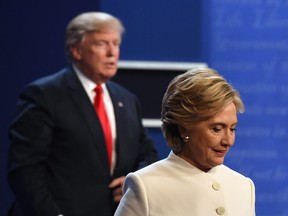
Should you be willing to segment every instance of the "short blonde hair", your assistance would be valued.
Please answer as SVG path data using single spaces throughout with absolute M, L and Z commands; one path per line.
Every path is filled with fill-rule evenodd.
M 119 33 L 120 38 L 120 40 L 125 30 L 123 25 L 120 20 L 113 16 L 107 13 L 101 12 L 86 12 L 77 16 L 71 20 L 67 26 L 66 30 L 66 34 L 65 47 L 68 60 L 72 61 L 72 57 L 69 50 L 70 47 L 75 45 L 79 43 L 84 39 L 86 34 L 90 32 L 102 32 L 115 31 Z
M 233 102 L 235 105 L 237 112 L 244 112 L 244 105 L 237 90 L 232 87 L 218 72 L 210 68 L 195 68 L 177 76 L 170 82 L 162 101 L 162 109 L 161 113 L 162 129 L 164 135 L 170 148 L 174 149 L 183 143 L 183 140 L 178 130 L 178 126 L 186 128 L 197 122 L 205 120 L 215 115 L 225 108 L 228 103 Z

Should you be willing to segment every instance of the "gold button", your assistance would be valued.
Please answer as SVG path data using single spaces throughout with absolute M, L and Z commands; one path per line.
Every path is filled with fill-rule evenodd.
M 217 191 L 220 190 L 221 187 L 219 183 L 213 183 L 212 185 L 213 189 Z
M 217 214 L 219 215 L 223 215 L 225 212 L 225 208 L 223 207 L 218 207 L 216 210 Z

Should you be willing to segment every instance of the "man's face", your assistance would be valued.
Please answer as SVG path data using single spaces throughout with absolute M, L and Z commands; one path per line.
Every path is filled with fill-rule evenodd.
M 86 34 L 82 42 L 78 45 L 70 48 L 70 50 L 74 58 L 74 62 L 79 69 L 89 78 L 96 83 L 100 83 L 105 82 L 116 74 L 117 70 L 117 66 L 119 58 L 120 52 L 120 46 L 121 38 L 119 33 L 115 31 L 109 31 L 107 32 L 91 32 Z

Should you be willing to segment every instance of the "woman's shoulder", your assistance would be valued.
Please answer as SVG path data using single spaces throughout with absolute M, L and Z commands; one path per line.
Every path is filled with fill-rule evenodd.
M 221 165 L 216 167 L 215 175 L 221 177 L 223 177 L 223 179 L 226 179 L 230 181 L 232 180 L 235 181 L 239 181 L 248 182 L 252 183 L 252 182 L 251 178 L 250 178 L 243 173 L 241 173 L 238 171 L 234 170 L 231 168 L 223 164 Z

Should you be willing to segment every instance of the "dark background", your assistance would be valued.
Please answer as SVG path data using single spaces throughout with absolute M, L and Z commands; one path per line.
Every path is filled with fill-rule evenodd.
M 1 79 L 0 146 L 0 216 L 5 215 L 13 199 L 13 196 L 6 182 L 6 166 L 8 143 L 7 132 L 15 107 L 16 98 L 24 85 L 39 77 L 55 72 L 66 66 L 64 47 L 64 34 L 67 23 L 75 16 L 82 12 L 99 10 L 111 13 L 123 20 L 126 29 L 121 50 L 121 60 L 176 62 L 204 62 L 218 71 L 239 90 L 246 107 L 246 112 L 240 115 L 236 143 L 226 158 L 226 165 L 252 178 L 256 186 L 256 203 L 257 215 L 266 216 L 288 216 L 288 149 L 287 145 L 288 135 L 288 32 L 288 0 L 252 0 L 248 1 L 224 0 L 149 0 L 145 1 L 123 0 L 94 1 L 90 0 L 73 0 L 69 1 L 57 0 L 0 0 L 0 37 L 1 41 L 0 58 Z M 177 74 L 184 71 L 146 70 L 125 70 L 121 69 L 115 79 L 137 94 L 143 106 L 144 118 L 159 118 L 161 99 L 169 81 Z M 159 128 L 147 128 L 157 145 L 161 158 L 165 157 L 169 151 Z

